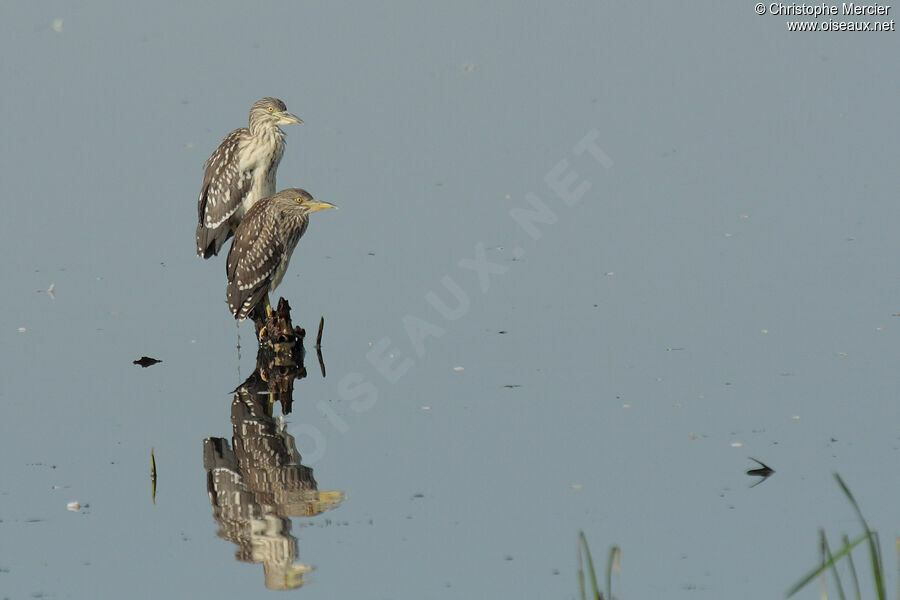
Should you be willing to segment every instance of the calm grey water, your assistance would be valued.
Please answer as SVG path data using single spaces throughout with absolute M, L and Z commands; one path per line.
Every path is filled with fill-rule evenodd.
M 202 163 L 228 130 L 244 125 L 250 104 L 263 95 L 278 95 L 306 124 L 290 127 L 278 187 L 301 186 L 342 209 L 314 215 L 280 290 L 308 330 L 325 315 L 324 380 L 311 352 L 286 425 L 320 490 L 345 492 L 345 501 L 328 513 L 273 522 L 296 538 L 296 562 L 318 567 L 295 595 L 311 598 L 574 598 L 576 533 L 583 529 L 600 559 L 612 543 L 623 548 L 619 598 L 777 598 L 816 561 L 816 529 L 854 534 L 859 528 L 831 473 L 841 472 L 884 542 L 887 565 L 897 560 L 888 542 L 898 531 L 898 289 L 898 33 L 787 33 L 784 17 L 755 15 L 752 4 L 704 2 L 692 6 L 515 3 L 373 4 L 218 4 L 6 3 L 0 9 L 3 208 L 0 423 L 0 598 L 241 598 L 266 593 L 263 565 L 235 561 L 236 544 L 220 537 L 207 491 L 203 440 L 233 437 L 230 392 L 254 369 L 252 327 L 234 325 L 224 302 L 224 257 L 203 262 L 194 255 L 193 240 Z M 751 490 L 750 455 L 776 468 L 775 476 Z M 160 473 L 155 505 L 149 481 L 151 447 Z M 145 370 L 130 363 L 144 354 L 164 361 Z

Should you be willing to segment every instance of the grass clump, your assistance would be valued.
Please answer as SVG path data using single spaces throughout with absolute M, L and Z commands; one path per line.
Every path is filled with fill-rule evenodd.
M 612 600 L 611 585 L 613 571 L 620 572 L 621 552 L 619 546 L 611 546 L 606 567 L 606 596 L 601 592 L 598 587 L 594 564 L 586 538 L 583 532 L 579 532 L 577 547 L 578 567 L 578 581 L 581 600 Z M 585 576 L 585 565 L 587 569 L 589 588 L 586 587 Z
M 843 599 L 847 597 L 844 588 L 844 584 L 837 570 L 837 562 L 846 558 L 854 598 L 859 600 L 861 596 L 858 573 L 851 552 L 856 547 L 863 543 L 868 549 L 868 568 L 878 600 L 886 600 L 885 574 L 881 555 L 879 537 L 876 531 L 870 529 L 858 504 L 844 481 L 839 475 L 835 474 L 835 479 L 852 506 L 863 529 L 863 533 L 851 540 L 846 534 L 842 536 L 840 546 L 836 552 L 832 552 L 823 528 L 819 530 L 819 542 L 821 557 L 820 563 L 787 591 L 786 597 L 789 598 L 815 579 L 820 577 L 820 597 L 826 600 L 825 581 L 827 572 L 831 573 L 839 598 Z M 900 538 L 898 538 L 898 552 L 900 552 Z

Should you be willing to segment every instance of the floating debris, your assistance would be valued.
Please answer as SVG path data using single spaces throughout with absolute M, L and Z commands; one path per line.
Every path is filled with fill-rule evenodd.
M 752 457 L 747 457 L 751 460 L 755 462 L 759 465 L 759 468 L 750 469 L 746 471 L 746 475 L 760 477 L 760 479 L 749 487 L 754 487 L 764 481 L 776 471 L 761 461 Z
M 457 366 L 453 368 L 453 371 L 460 372 L 464 370 L 464 367 L 460 366 Z
M 140 359 L 132 361 L 134 365 L 140 365 L 143 369 L 148 367 L 156 364 L 162 362 L 161 360 L 145 356 L 142 356 Z
M 324 323 L 324 316 L 321 315 L 318 329 L 315 347 L 318 361 L 322 377 L 325 378 L 326 376 L 326 371 L 324 361 L 321 350 L 321 342 L 323 333 Z
M 321 342 L 323 333 L 324 323 L 324 316 L 321 316 L 318 328 L 315 348 L 321 348 Z
M 55 300 L 55 296 L 54 292 L 55 288 L 55 283 L 51 283 L 49 287 L 47 289 L 43 290 L 37 290 L 37 293 L 46 293 L 52 299 L 50 300 Z
M 68 511 L 76 512 L 80 510 L 81 508 L 81 504 L 77 501 L 73 501 L 68 503 L 67 503 L 66 507 Z
M 154 505 L 155 503 L 157 484 L 157 473 L 155 459 L 154 449 L 152 446 L 150 455 L 151 467 L 151 477 L 152 499 Z
M 64 22 L 62 18 L 55 18 L 51 24 L 51 28 L 54 32 L 58 33 L 62 33 L 63 31 Z

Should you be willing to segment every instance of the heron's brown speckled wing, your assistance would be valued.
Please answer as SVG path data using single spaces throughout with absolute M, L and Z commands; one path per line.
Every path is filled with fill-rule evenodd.
M 269 198 L 259 201 L 247 212 L 237 230 L 226 260 L 227 285 L 226 294 L 229 308 L 237 319 L 244 319 L 266 293 L 284 252 L 282 241 L 278 235 L 277 210 Z
M 203 183 L 198 201 L 197 254 L 206 258 L 216 254 L 231 234 L 229 221 L 240 206 L 243 199 L 250 190 L 253 173 L 240 171 L 237 153 L 243 140 L 250 135 L 248 128 L 240 128 L 229 134 L 216 149 L 206 162 Z

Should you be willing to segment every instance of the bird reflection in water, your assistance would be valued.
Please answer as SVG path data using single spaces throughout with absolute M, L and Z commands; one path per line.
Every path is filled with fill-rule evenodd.
M 233 429 L 232 447 L 225 438 L 210 437 L 203 441 L 203 461 L 207 476 L 207 487 L 214 517 L 220 526 L 217 534 L 237 545 L 236 558 L 241 561 L 263 563 L 266 587 L 273 589 L 292 589 L 305 584 L 305 575 L 314 567 L 298 561 L 298 541 L 291 533 L 291 517 L 317 515 L 338 506 L 344 496 L 343 491 L 319 490 L 311 468 L 303 465 L 293 437 L 287 432 L 283 419 L 272 417 L 275 397 L 280 400 L 284 414 L 290 411 L 293 380 L 306 377 L 301 354 L 299 363 L 290 364 L 291 353 L 277 352 L 262 345 L 257 358 L 257 369 L 235 392 L 231 406 L 231 418 Z

